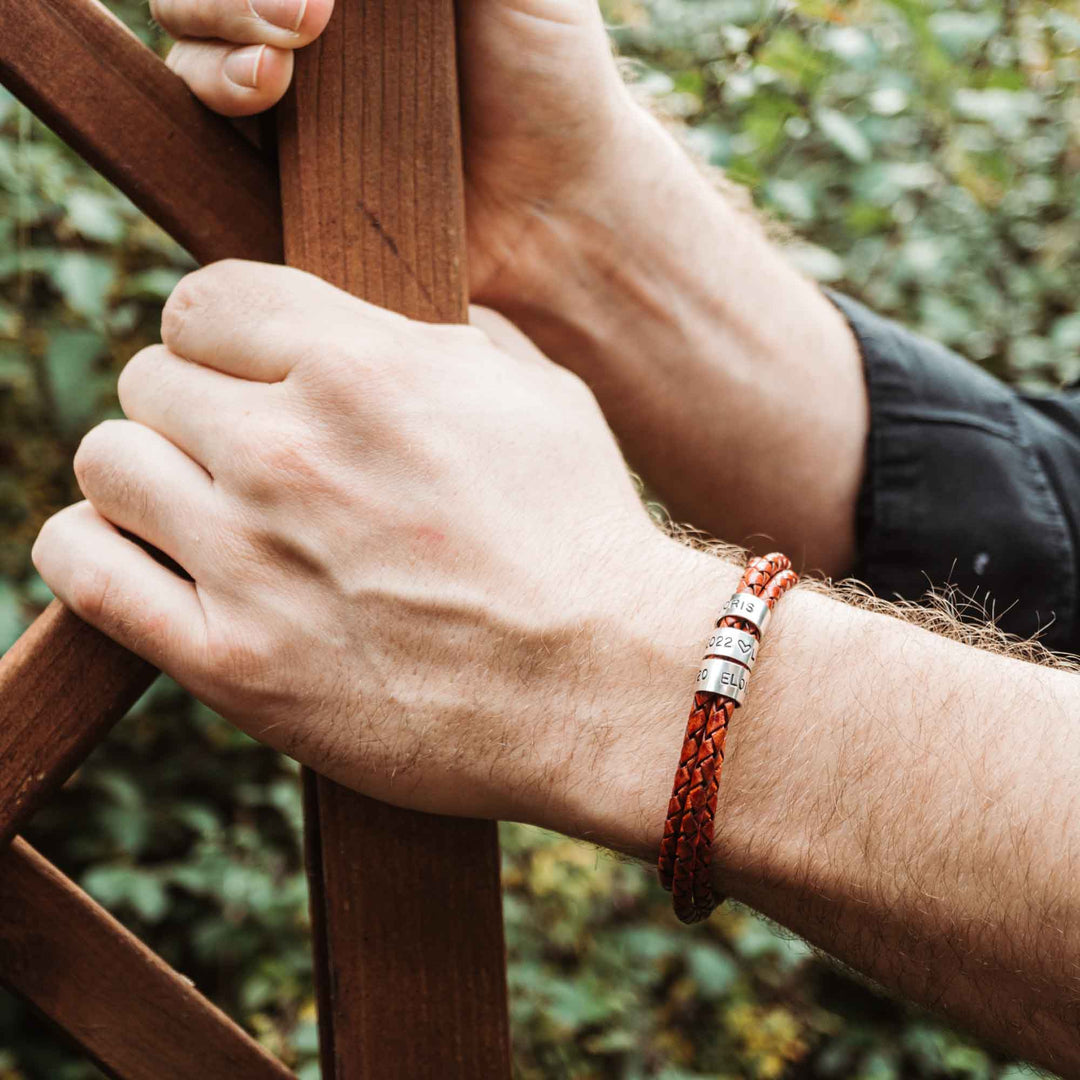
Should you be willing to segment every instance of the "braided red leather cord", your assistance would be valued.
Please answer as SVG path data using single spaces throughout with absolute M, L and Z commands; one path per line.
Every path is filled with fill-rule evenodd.
M 694 767 L 697 760 L 708 721 L 720 699 L 716 694 L 696 693 L 689 717 L 660 847 L 658 870 L 661 883 L 665 889 L 672 890 L 677 845 L 680 834 Z M 783 555 L 772 555 L 752 560 L 746 568 L 736 591 L 751 591 L 757 593 L 772 575 L 790 566 L 790 562 Z M 743 620 L 726 617 L 717 624 L 745 629 L 748 625 Z
M 711 854 L 719 782 L 722 769 L 727 730 L 735 705 L 731 699 L 719 693 L 695 693 L 660 848 L 658 867 L 661 884 L 672 892 L 676 915 L 685 922 L 696 922 L 707 917 L 722 900 L 713 891 L 710 878 Z M 776 553 L 750 560 L 736 591 L 750 592 L 766 600 L 770 609 L 798 580 L 786 556 Z M 717 628 L 730 627 L 757 634 L 756 627 L 735 616 L 726 616 L 717 621 Z

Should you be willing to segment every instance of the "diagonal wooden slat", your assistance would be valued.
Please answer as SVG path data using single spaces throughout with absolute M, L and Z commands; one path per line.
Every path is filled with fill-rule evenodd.
M 157 671 L 72 615 L 60 602 L 54 602 L 0 661 L 0 851 L 47 798 L 56 791 L 151 683 Z
M 431 817 L 377 803 L 310 773 L 306 779 L 309 869 L 315 937 L 323 1076 L 328 1080 L 408 1080 L 436 1075 L 443 1080 L 505 1080 L 511 1073 L 496 825 L 492 823 Z M 467 316 L 464 211 L 452 0 L 339 0 L 328 31 L 298 56 L 294 88 L 281 113 L 279 146 L 287 260 L 375 303 L 430 322 L 463 322 Z
M 64 781 L 151 683 L 155 670 L 53 602 L 0 662 L 0 979 L 67 1030 L 90 1055 L 121 1080 L 218 1075 L 265 1080 L 284 1080 L 292 1075 L 60 873 L 20 841 L 2 851 L 33 812 Z M 177 78 L 101 5 L 91 0 L 23 4 L 0 0 L 0 80 L 118 187 L 203 262 L 233 255 L 280 260 L 281 233 L 276 171 L 235 129 L 199 106 Z
M 96 1061 L 119 1080 L 191 1080 L 197 1076 L 233 1080 L 294 1080 L 293 1074 L 115 920 L 24 842 L 18 839 L 0 858 L 0 981 L 18 991 L 67 1032 Z
M 279 263 L 282 257 L 280 214 L 276 169 L 225 120 L 204 109 L 170 70 L 97 0 L 0 0 L 0 81 L 88 161 L 203 263 L 232 255 Z
M 281 262 L 282 236 L 277 170 L 230 125 L 201 106 L 170 70 L 97 0 L 0 0 L 0 80 L 101 172 L 203 262 L 232 256 Z M 142 661 L 126 652 L 55 603 L 0 663 L 0 848 L 67 777 L 149 685 L 153 672 Z

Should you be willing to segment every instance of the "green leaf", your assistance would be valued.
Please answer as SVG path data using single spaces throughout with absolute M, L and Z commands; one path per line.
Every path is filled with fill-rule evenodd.
M 820 107 L 814 111 L 814 117 L 824 136 L 846 155 L 850 160 L 861 163 L 869 161 L 873 155 L 872 147 L 868 139 L 852 121 L 842 113 L 828 107 Z
M 92 416 L 102 387 L 102 381 L 95 371 L 96 364 L 105 352 L 108 343 L 98 330 L 58 328 L 51 332 L 45 354 L 45 364 L 52 392 L 58 409 L 61 426 L 68 431 L 73 431 L 86 425 Z
M 816 245 L 801 243 L 792 243 L 785 251 L 793 263 L 806 274 L 822 282 L 833 282 L 841 280 L 845 274 L 844 262 L 838 256 L 824 248 Z
M 82 884 L 86 891 L 106 907 L 113 909 L 128 906 L 149 923 L 159 922 L 165 915 L 169 907 L 167 893 L 161 881 L 150 872 L 136 867 L 103 865 L 92 868 L 83 875 Z
M 807 222 L 813 220 L 815 213 L 814 197 L 807 184 L 801 182 L 778 179 L 771 179 L 766 186 L 766 194 L 770 201 L 787 216 L 801 222 Z
M 739 974 L 738 966 L 731 957 L 714 946 L 706 945 L 688 950 L 687 959 L 691 974 L 703 997 L 711 1001 L 725 996 L 737 979 Z
M 294 1048 L 301 1053 L 317 1053 L 319 1048 L 317 1023 L 310 1021 L 303 1021 L 298 1024 L 291 1037 L 291 1041 Z
M 899 1075 L 898 1063 L 892 1053 L 887 1050 L 880 1050 L 867 1055 L 855 1075 L 856 1080 L 895 1080 Z
M 973 12 L 958 10 L 935 11 L 929 18 L 929 27 L 943 47 L 955 57 L 961 56 L 968 51 L 981 46 L 996 33 L 1000 24 L 1000 17 L 992 11 Z
M 112 288 L 115 276 L 115 265 L 111 260 L 81 252 L 63 252 L 56 261 L 51 271 L 52 282 L 64 298 L 71 310 L 98 323 L 104 318 L 107 296 Z
M 72 228 L 86 238 L 108 244 L 117 244 L 123 239 L 125 228 L 115 198 L 88 189 L 77 189 L 67 199 L 67 221 Z
M 159 267 L 131 276 L 125 283 L 123 293 L 124 297 L 150 299 L 164 301 L 169 297 L 186 272 L 173 268 Z
M 1016 92 L 997 88 L 982 90 L 962 88 L 956 91 L 953 98 L 954 108 L 960 116 L 989 123 L 1006 139 L 1018 139 L 1026 134 L 1029 122 L 1043 110 L 1037 95 L 1029 91 Z

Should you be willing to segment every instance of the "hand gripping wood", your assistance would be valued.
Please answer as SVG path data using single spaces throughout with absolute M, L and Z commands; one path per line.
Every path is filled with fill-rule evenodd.
M 323 1076 L 340 1080 L 377 1076 L 384 1080 L 507 1078 L 510 1068 L 497 835 L 494 823 L 432 817 L 379 804 L 310 773 L 306 779 L 309 872 L 315 925 Z M 452 0 L 339 0 L 330 27 L 316 44 L 298 55 L 294 87 L 282 110 L 279 140 L 287 260 L 369 301 L 426 321 L 461 322 L 467 318 L 465 227 Z
M 309 778 L 307 799 L 321 810 L 309 818 L 318 946 L 326 1076 L 381 1075 L 493 1076 L 509 1074 L 504 972 L 494 825 L 405 815 Z M 364 81 L 362 97 L 323 85 L 325 110 L 316 106 L 322 165 L 333 161 L 334 135 L 364 120 L 365 140 L 338 138 L 342 173 L 328 181 L 331 201 L 320 203 L 321 232 L 293 231 L 296 262 L 311 267 L 327 255 L 325 228 L 342 228 L 341 244 L 359 239 L 362 248 L 337 250 L 348 269 L 338 283 L 419 318 L 462 318 L 464 311 L 464 261 L 450 3 L 361 7 L 348 1 L 341 25 L 314 51 L 316 80 L 344 79 L 345 61 Z M 275 260 L 283 249 L 275 174 L 267 159 L 228 124 L 198 106 L 177 78 L 95 0 L 0 0 L 0 79 L 96 167 L 203 262 L 229 256 Z M 54 603 L 0 665 L 0 846 L 64 779 L 148 685 L 154 671 Z M 25 962 L 27 941 L 45 942 L 49 921 L 45 904 L 23 903 L 0 958 L 10 981 L 73 1033 L 107 1030 L 124 1010 L 92 980 L 108 975 L 87 947 L 74 956 L 86 994 L 80 998 L 49 991 Z M 79 898 L 69 913 L 107 936 L 118 929 L 104 912 L 22 844 L 8 852 L 5 874 L 12 885 Z M 127 934 L 125 977 L 110 984 L 135 999 L 158 977 Z M 296 182 L 309 186 L 313 176 L 306 120 L 295 128 Z M 138 1062 L 102 1053 L 83 1042 L 118 1077 L 150 1076 Z M 359 173 L 369 197 L 362 210 L 350 202 Z M 367 950 L 372 930 L 388 935 L 386 948 Z M 409 895 L 409 881 L 429 889 L 430 903 Z M 396 204 L 389 189 L 372 194 L 382 182 L 401 185 Z M 299 94 L 293 120 L 313 107 Z M 158 1075 L 192 1075 L 188 1065 Z M 355 230 L 360 215 L 375 235 Z M 396 878 L 401 888 L 383 890 L 380 885 Z M 54 966 L 65 948 L 46 954 Z M 367 151 L 370 168 L 355 156 Z

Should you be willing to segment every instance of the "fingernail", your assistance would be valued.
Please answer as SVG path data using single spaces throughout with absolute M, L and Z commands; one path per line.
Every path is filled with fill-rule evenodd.
M 259 84 L 259 73 L 263 54 L 266 46 L 262 45 L 256 45 L 235 50 L 226 57 L 224 64 L 224 73 L 229 80 L 238 86 L 249 89 L 256 89 Z
M 298 30 L 303 20 L 308 0 L 250 0 L 251 8 L 258 17 L 275 26 L 294 32 Z

